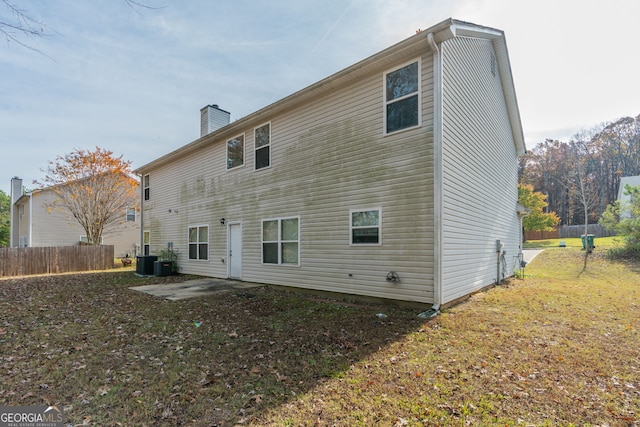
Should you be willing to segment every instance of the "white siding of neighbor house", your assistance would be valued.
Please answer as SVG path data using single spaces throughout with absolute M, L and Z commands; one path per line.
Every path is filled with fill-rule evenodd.
M 496 282 L 497 268 L 496 239 L 502 240 L 506 253 L 507 276 L 512 275 L 519 248 L 518 235 L 519 221 L 516 213 L 517 193 L 517 157 L 498 68 L 492 73 L 491 56 L 495 54 L 492 41 L 463 37 L 443 42 L 443 162 L 442 261 L 443 303 L 451 301 Z
M 84 229 L 74 220 L 65 215 L 59 210 L 50 208 L 48 205 L 55 200 L 55 194 L 51 191 L 46 190 L 33 192 L 24 205 L 25 213 L 20 222 L 20 235 L 29 236 L 29 247 L 67 246 L 78 245 L 82 236 L 86 235 Z M 114 245 L 114 255 L 118 257 L 123 256 L 128 253 L 133 257 L 136 243 L 140 240 L 140 219 L 138 214 L 135 223 L 123 222 L 127 218 L 124 211 L 122 214 L 123 224 L 103 236 L 103 245 Z
M 617 199 L 622 205 L 622 211 L 620 214 L 621 218 L 631 218 L 631 213 L 629 209 L 632 199 L 630 194 L 625 194 L 626 189 L 624 187 L 628 185 L 632 187 L 640 186 L 640 176 L 630 176 L 626 177 L 622 177 L 620 181 L 618 194 Z
M 19 247 L 30 246 L 30 222 L 31 214 L 30 205 L 28 197 L 22 197 L 15 206 L 18 211 L 13 221 L 17 221 L 18 239 L 13 242 L 14 246 Z
M 228 223 L 242 223 L 242 280 L 375 297 L 421 302 L 433 302 L 433 151 L 432 54 L 425 45 L 422 58 L 422 124 L 420 128 L 383 136 L 383 73 L 408 61 L 419 59 L 417 55 L 402 57 L 327 93 L 309 102 L 297 105 L 285 112 L 247 122 L 244 128 L 222 138 L 213 136 L 211 143 L 162 165 L 143 171 L 150 176 L 150 200 L 144 202 L 144 229 L 150 231 L 151 254 L 155 254 L 170 242 L 179 254 L 178 265 L 182 273 L 226 278 L 228 274 L 226 262 Z M 284 217 L 300 217 L 300 251 L 299 266 L 261 264 L 261 220 Z M 350 210 L 380 207 L 382 218 L 382 246 L 350 246 Z M 254 127 L 271 122 L 271 167 L 254 171 Z M 188 229 L 191 225 L 209 225 L 209 260 L 188 260 Z M 226 171 L 226 140 L 244 131 L 245 145 L 244 166 Z M 385 279 L 389 271 L 397 272 L 401 281 L 392 284 Z M 220 225 L 220 218 L 225 218 L 226 225 Z

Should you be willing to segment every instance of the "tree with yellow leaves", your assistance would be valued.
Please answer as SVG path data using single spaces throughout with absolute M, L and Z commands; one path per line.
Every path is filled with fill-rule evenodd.
M 535 192 L 532 185 L 518 184 L 518 202 L 531 212 L 523 220 L 523 227 L 525 231 L 550 231 L 554 229 L 559 222 L 559 218 L 555 212 L 543 212 L 548 205 L 545 195 L 539 192 Z
M 76 221 L 84 228 L 89 244 L 99 245 L 103 236 L 124 222 L 127 209 L 136 208 L 139 203 L 138 192 L 139 182 L 131 173 L 130 162 L 113 156 L 113 152 L 96 147 L 95 151 L 75 150 L 50 162 L 43 182 L 34 181 L 34 183 L 53 191 L 57 197 L 47 208 L 63 213 L 71 222 Z

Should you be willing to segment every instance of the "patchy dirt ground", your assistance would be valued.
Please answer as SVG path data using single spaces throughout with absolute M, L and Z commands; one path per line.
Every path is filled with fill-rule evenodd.
M 188 279 L 183 276 L 140 278 L 127 271 L 0 280 L 0 405 L 32 405 L 59 404 L 65 408 L 65 416 L 72 425 L 168 425 L 232 425 L 263 410 L 289 402 L 324 380 L 348 370 L 350 365 L 421 326 L 415 310 L 344 302 L 293 293 L 266 287 L 180 301 L 169 301 L 130 290 L 131 286 Z M 383 309 L 387 318 L 376 316 Z

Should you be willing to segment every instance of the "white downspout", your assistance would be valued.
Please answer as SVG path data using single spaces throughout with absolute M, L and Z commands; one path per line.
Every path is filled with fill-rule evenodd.
M 28 233 L 28 244 L 27 242 L 28 247 L 33 247 L 33 240 L 32 242 L 33 236 L 33 208 L 34 196 L 34 192 L 31 192 L 28 199 L 29 200 L 28 205 L 29 214 Z
M 144 174 L 139 174 L 140 180 L 139 190 L 140 204 L 140 225 L 139 242 L 139 246 L 140 250 L 135 254 L 136 258 L 136 262 L 138 256 L 144 256 Z M 137 265 L 136 269 L 137 271 Z
M 433 53 L 433 151 L 434 173 L 434 276 L 433 280 L 434 292 L 434 303 L 430 310 L 422 314 L 422 317 L 435 317 L 439 312 L 442 301 L 442 111 L 443 107 L 442 98 L 442 59 L 441 52 L 432 32 L 427 35 L 427 40 Z

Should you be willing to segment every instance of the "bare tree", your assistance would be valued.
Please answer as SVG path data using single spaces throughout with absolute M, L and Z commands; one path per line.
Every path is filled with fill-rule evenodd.
M 47 25 L 44 21 L 34 17 L 32 13 L 15 5 L 11 0 L 0 0 L 1 4 L 5 8 L 0 8 L 0 35 L 4 37 L 7 43 L 14 43 L 48 57 L 48 56 L 41 51 L 25 41 L 25 38 L 42 37 L 52 35 L 55 31 Z M 134 0 L 123 0 L 130 8 L 139 13 L 139 9 L 161 9 L 167 6 L 154 7 Z
M 640 175 L 640 116 L 624 117 L 610 123 L 604 123 L 593 127 L 587 131 L 583 130 L 580 135 L 574 137 L 572 143 L 549 139 L 534 146 L 527 154 L 520 159 L 520 183 L 533 185 L 535 190 L 547 195 L 548 208 L 558 214 L 562 225 L 583 224 L 584 203 L 577 195 L 581 192 L 566 184 L 568 179 L 574 184 L 575 167 L 579 165 L 585 173 L 586 186 L 597 190 L 598 204 L 589 211 L 589 223 L 595 223 L 608 205 L 616 201 L 621 177 Z
M 167 6 L 163 6 L 155 7 L 133 0 L 124 0 L 127 5 L 137 12 L 138 12 L 138 8 L 149 9 L 155 10 L 158 9 L 162 9 L 166 7 Z
M 590 156 L 589 149 L 587 142 L 593 139 L 584 133 L 574 136 L 569 145 L 569 151 L 571 166 L 571 172 L 566 181 L 569 190 L 580 203 L 584 216 L 584 240 L 585 252 L 583 272 L 587 268 L 588 257 L 592 250 L 588 237 L 589 214 L 594 207 L 598 206 L 599 202 L 598 188 L 597 187 L 598 180 L 593 178 L 589 169 L 589 160 Z
M 41 37 L 52 34 L 50 28 L 42 21 L 34 17 L 27 11 L 16 6 L 8 0 L 1 0 L 6 15 L 0 15 L 0 34 L 6 39 L 7 43 L 15 43 L 26 48 L 42 54 L 42 52 L 24 41 L 23 40 L 24 37 Z

